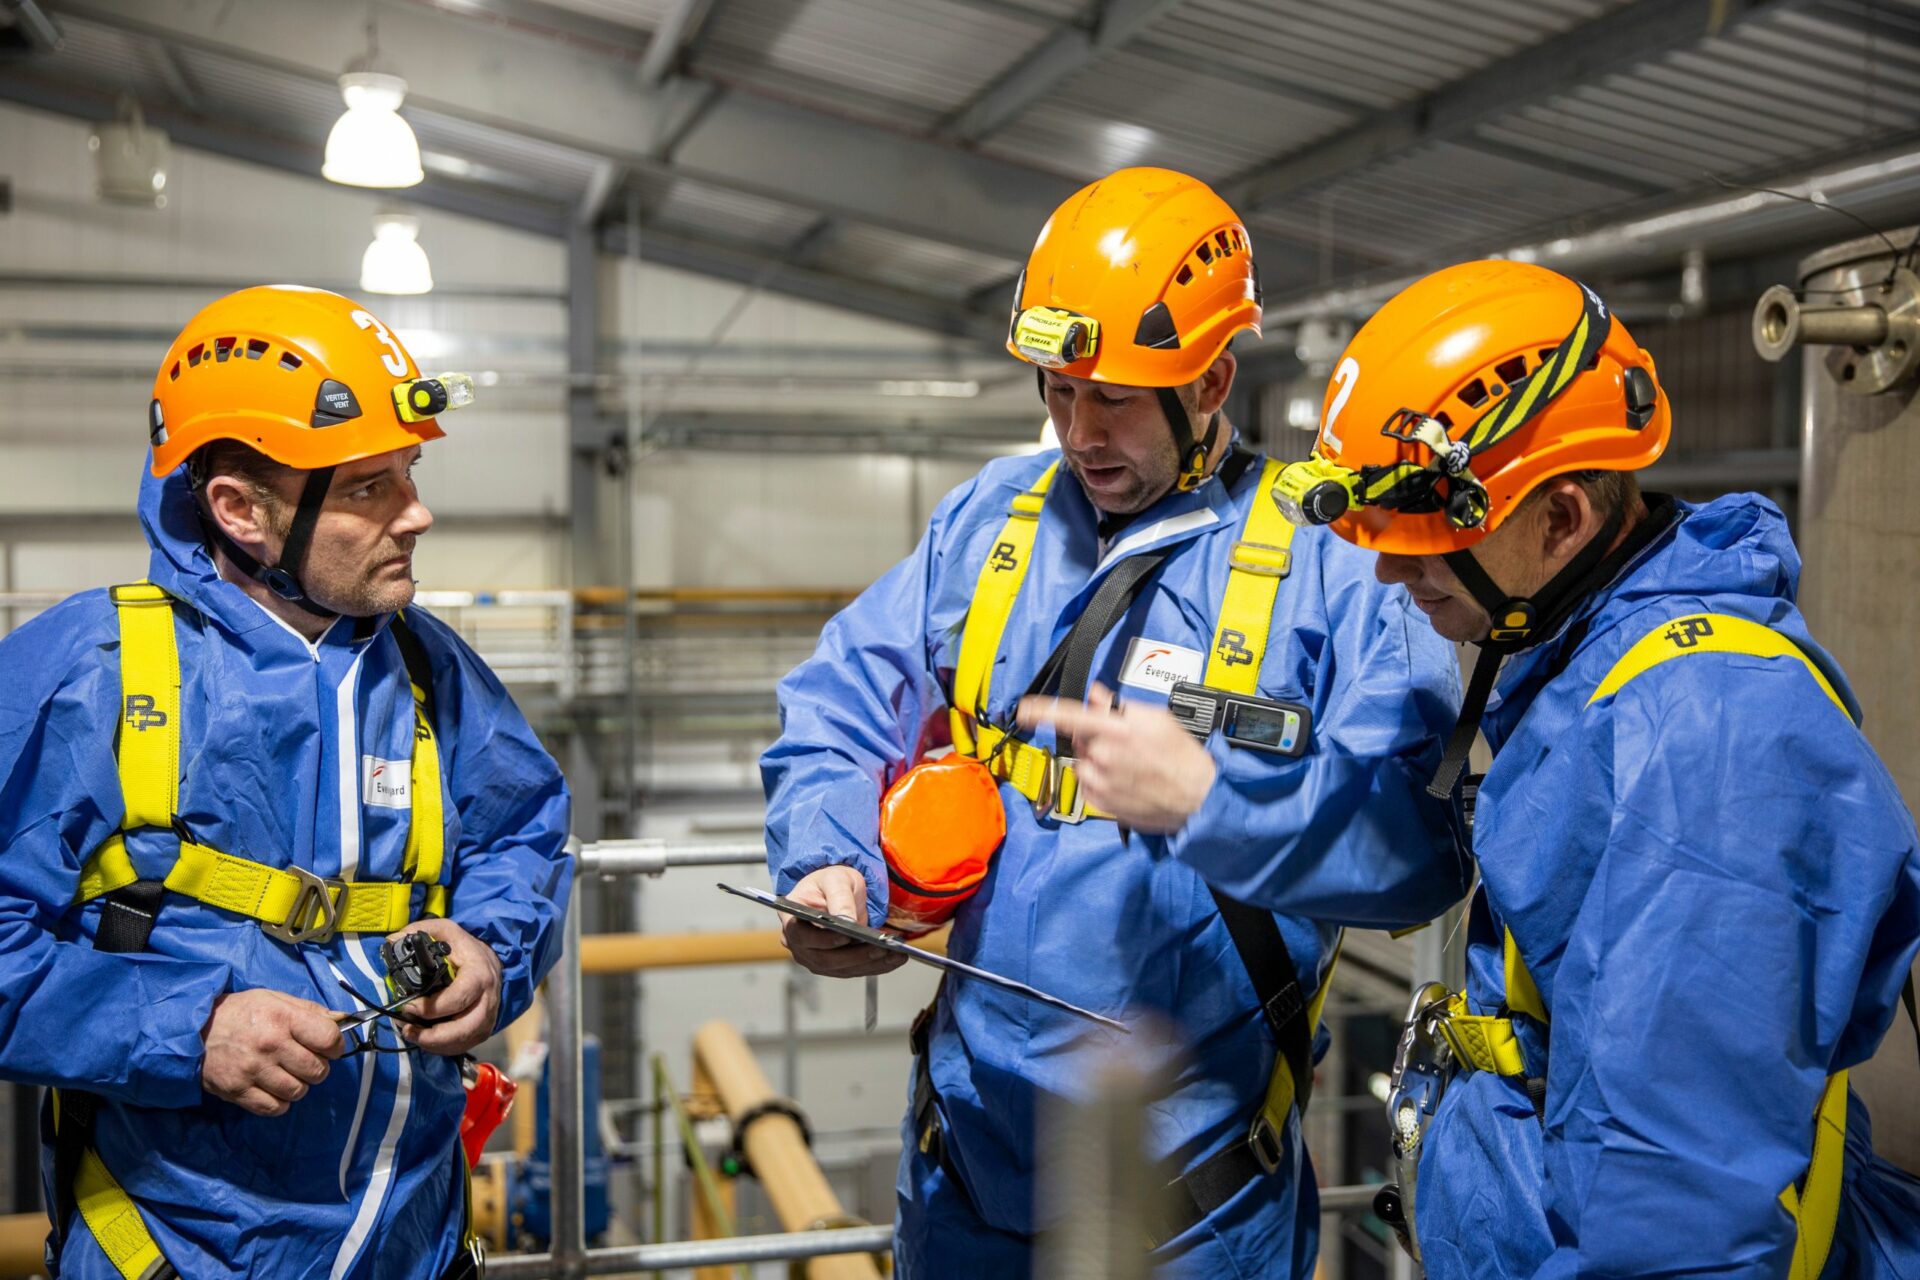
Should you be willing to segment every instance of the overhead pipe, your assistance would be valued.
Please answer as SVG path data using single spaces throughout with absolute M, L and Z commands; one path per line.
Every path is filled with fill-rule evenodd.
M 1720 238 L 1754 236 L 1776 244 L 1801 237 L 1815 219 L 1837 220 L 1839 215 L 1804 202 L 1814 198 L 1824 203 L 1850 196 L 1884 196 L 1883 185 L 1920 186 L 1920 152 L 1910 147 L 1812 173 L 1769 191 L 1751 190 L 1699 200 L 1661 213 L 1624 220 L 1591 231 L 1481 254 L 1544 265 L 1570 273 L 1629 262 L 1649 265 L 1679 258 L 1709 236 Z M 1292 325 L 1312 317 L 1364 317 L 1426 273 L 1416 272 L 1380 282 L 1322 290 L 1291 299 L 1279 300 L 1263 312 L 1264 328 Z

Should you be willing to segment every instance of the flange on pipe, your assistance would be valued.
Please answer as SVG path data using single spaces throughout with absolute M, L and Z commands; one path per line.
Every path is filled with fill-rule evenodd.
M 1752 336 L 1757 353 L 1770 362 L 1778 362 L 1799 345 L 1829 346 L 1822 359 L 1834 381 L 1847 393 L 1865 396 L 1881 394 L 1910 379 L 1920 368 L 1920 279 L 1906 266 L 1887 271 L 1883 264 L 1864 263 L 1845 272 L 1837 288 L 1822 291 L 1822 304 L 1811 306 L 1786 285 L 1771 286 L 1760 298 L 1753 313 Z

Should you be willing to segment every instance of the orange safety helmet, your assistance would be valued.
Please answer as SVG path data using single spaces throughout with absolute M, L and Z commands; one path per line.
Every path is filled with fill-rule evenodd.
M 1005 815 L 994 776 L 981 762 L 956 754 L 918 764 L 899 778 L 887 791 L 882 801 L 879 839 L 889 872 L 888 926 L 908 934 L 926 932 L 950 919 L 960 905 L 977 891 L 1005 834 Z
M 1590 469 L 1633 471 L 1659 458 L 1671 435 L 1670 405 L 1655 376 L 1654 361 L 1591 289 L 1551 270 L 1517 262 L 1490 259 L 1448 267 L 1412 284 L 1380 308 L 1348 344 L 1327 388 L 1314 456 L 1283 471 L 1274 497 L 1296 524 L 1331 524 L 1338 535 L 1362 547 L 1400 555 L 1463 552 L 1495 530 L 1534 487 L 1557 474 Z
M 234 440 L 307 475 L 275 566 L 263 564 L 202 512 L 205 535 L 237 567 L 287 600 L 318 616 L 331 618 L 332 612 L 309 599 L 300 580 L 301 568 L 336 466 L 442 438 L 435 414 L 472 403 L 473 380 L 463 373 L 424 377 L 396 335 L 360 304 L 329 291 L 280 284 L 245 289 L 218 300 L 198 312 L 174 341 L 156 376 L 149 414 L 152 474 L 166 477 L 210 441 Z
M 423 415 L 405 397 L 421 379 L 418 367 L 392 330 L 358 303 L 331 292 L 297 285 L 250 287 L 217 300 L 197 313 L 174 341 L 156 376 L 149 418 L 153 475 L 166 476 L 204 444 L 224 438 L 244 443 L 284 465 L 303 471 L 331 467 L 440 438 L 445 434 L 431 414 Z
M 1161 168 L 1125 168 L 1081 189 L 1060 206 L 1043 227 L 1018 283 L 1006 346 L 1016 359 L 1075 378 L 1159 389 L 1181 457 L 1183 490 L 1205 479 L 1204 463 L 1218 427 L 1217 414 L 1203 444 L 1195 444 L 1188 415 L 1170 391 L 1201 378 L 1238 332 L 1260 333 L 1261 295 L 1249 234 L 1235 211 L 1204 183 L 1187 175 Z

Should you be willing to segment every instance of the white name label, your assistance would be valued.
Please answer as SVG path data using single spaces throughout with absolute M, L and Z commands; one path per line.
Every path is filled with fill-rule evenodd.
M 404 760 L 386 760 L 371 756 L 363 756 L 361 787 L 363 802 L 368 805 L 403 810 L 411 808 L 410 783 L 411 762 Z
M 1126 653 L 1120 678 L 1123 685 L 1166 692 L 1180 682 L 1197 682 L 1203 677 L 1204 655 L 1198 651 L 1147 638 L 1132 639 Z

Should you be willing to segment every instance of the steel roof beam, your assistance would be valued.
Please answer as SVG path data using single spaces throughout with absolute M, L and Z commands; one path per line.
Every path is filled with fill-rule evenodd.
M 320 181 L 321 148 L 313 143 L 189 114 L 177 109 L 156 105 L 143 111 L 148 123 L 165 131 L 176 144 Z M 528 199 L 429 173 L 424 181 L 406 191 L 405 201 L 540 235 L 564 236 L 568 213 L 562 205 Z M 55 82 L 14 68 L 0 72 L 0 99 L 89 122 L 112 118 L 117 96 L 110 90 L 82 86 L 69 81 Z
M 1463 138 L 1482 122 L 1508 115 L 1620 69 L 1642 63 L 1713 34 L 1723 34 L 1755 14 L 1785 10 L 1798 0 L 1636 0 L 1628 5 L 1495 62 L 1395 110 L 1376 115 L 1325 140 L 1251 168 L 1222 186 L 1222 193 L 1238 207 L 1257 208 L 1298 191 L 1354 173 L 1365 166 L 1387 161 L 1425 143 Z
M 924 295 L 791 262 L 785 257 L 646 227 L 640 235 L 640 256 L 644 261 L 767 290 L 808 301 L 951 336 L 996 345 L 1003 339 L 1004 319 L 972 309 L 956 301 Z M 625 228 L 614 224 L 601 232 L 601 248 L 610 253 L 627 253 Z
M 642 89 L 649 90 L 657 89 L 676 73 L 681 62 L 715 7 L 715 0 L 677 0 L 673 8 L 654 32 L 642 61 L 637 78 Z
M 1072 75 L 1132 40 L 1136 35 L 1179 6 L 1182 0 L 1105 0 L 1090 28 L 1076 23 L 1064 23 L 934 131 L 936 137 L 963 143 L 977 142 L 1001 128 Z
M 713 185 L 792 203 L 809 210 L 1015 260 L 1025 258 L 1037 229 L 1076 185 L 1070 179 L 901 132 L 735 89 L 698 116 L 675 148 L 676 172 Z M 635 82 L 632 49 L 563 42 L 499 19 L 448 24 L 442 17 L 471 7 L 442 1 L 382 12 L 381 38 L 410 82 L 409 106 L 606 157 L 637 171 L 659 163 L 645 155 L 649 129 L 665 106 Z M 240 6 L 217 0 L 62 0 L 61 13 L 331 85 L 346 62 L 362 53 L 363 36 L 354 24 L 315 24 L 301 0 L 251 0 Z

